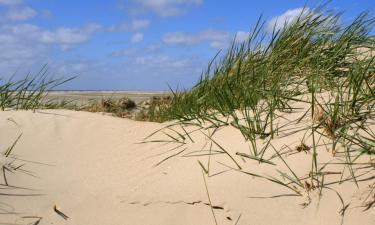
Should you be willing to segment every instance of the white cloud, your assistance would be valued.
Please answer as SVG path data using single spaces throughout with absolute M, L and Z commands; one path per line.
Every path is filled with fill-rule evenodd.
M 125 22 L 117 26 L 113 26 L 108 28 L 108 31 L 127 32 L 131 32 L 139 30 L 146 29 L 150 26 L 150 21 L 145 19 L 136 19 L 129 22 Z
M 163 42 L 167 44 L 186 45 L 193 45 L 202 43 L 206 42 L 210 44 L 211 47 L 216 48 L 223 48 L 227 46 L 230 42 L 232 38 L 232 36 L 229 32 L 216 30 L 208 30 L 204 31 L 195 33 L 179 32 L 168 33 L 163 36 Z
M 0 5 L 17 5 L 23 3 L 23 1 L 21 0 L 0 0 Z
M 311 12 L 309 8 L 295 8 L 297 9 L 292 9 L 288 10 L 281 15 L 279 16 L 273 17 L 268 24 L 267 28 L 269 32 L 272 32 L 275 27 L 275 30 L 279 30 L 292 23 L 296 21 L 299 17 L 307 15 Z
M 47 18 L 53 17 L 51 16 L 53 15 L 52 12 L 46 9 L 43 9 L 39 11 L 39 13 L 42 17 Z
M 95 70 L 99 63 L 96 63 L 95 61 L 84 59 L 78 59 L 70 60 L 72 59 L 63 61 L 57 62 L 55 62 L 51 63 L 51 67 L 55 68 L 56 72 L 56 74 L 67 75 L 80 73 L 91 70 Z
M 146 66 L 153 65 L 162 66 L 160 65 L 171 67 L 177 67 L 182 66 L 182 67 L 186 64 L 183 62 L 187 62 L 187 60 L 179 60 L 173 59 L 168 56 L 164 55 L 146 55 L 142 56 L 139 56 L 134 59 L 134 61 L 137 65 L 138 64 Z
M 15 71 L 15 67 L 16 68 L 20 66 L 25 67 L 30 67 L 32 63 L 45 57 L 49 51 L 48 47 L 37 41 L 39 37 L 40 28 L 34 25 L 28 24 L 21 24 L 19 25 L 0 25 L 0 67 L 2 71 L 7 71 L 11 70 Z
M 136 44 L 132 48 L 115 52 L 111 55 L 119 58 L 104 57 L 100 59 L 89 59 L 82 55 L 80 51 L 72 51 L 68 53 L 61 52 L 61 49 L 72 48 L 88 41 L 98 32 L 108 32 L 109 28 L 94 24 L 77 27 L 64 26 L 51 28 L 25 22 L 37 14 L 38 18 L 48 17 L 51 13 L 40 9 L 36 11 L 29 8 L 21 1 L 0 0 L 0 7 L 3 7 L 0 26 L 0 69 L 4 79 L 10 76 L 15 72 L 21 76 L 30 71 L 37 71 L 42 64 L 48 63 L 52 75 L 79 75 L 80 77 L 68 84 L 65 88 L 88 89 L 167 89 L 167 83 L 174 87 L 179 83 L 188 85 L 198 78 L 204 63 L 200 55 L 177 56 L 164 53 L 161 47 L 162 43 L 136 48 Z M 131 41 L 135 43 L 144 40 L 144 30 L 150 26 L 150 20 L 136 18 L 123 24 L 122 30 L 133 34 Z M 177 0 L 176 3 L 167 3 L 179 7 L 178 13 L 183 13 L 183 6 L 196 3 L 186 3 L 182 0 Z
M 22 8 L 15 7 L 17 8 L 12 8 L 5 14 L 4 18 L 11 21 L 22 21 L 27 20 L 37 15 L 37 12 L 33 9 L 29 7 L 20 7 Z
M 65 48 L 69 45 L 71 45 L 83 43 L 87 41 L 92 35 L 94 33 L 101 30 L 101 26 L 97 24 L 90 24 L 82 28 L 70 28 L 62 27 L 55 30 L 42 31 L 40 35 L 40 41 L 44 43 L 60 44 L 61 45 Z
M 142 41 L 143 41 L 144 37 L 143 33 L 138 32 L 136 33 L 132 36 L 130 41 L 132 42 L 130 43 L 138 43 Z
M 95 24 L 90 24 L 81 28 L 59 28 L 55 30 L 46 30 L 34 25 L 25 23 L 23 24 L 8 24 L 0 25 L 0 70 L 4 72 L 10 71 L 14 72 L 19 68 L 30 68 L 34 65 L 39 65 L 48 61 L 51 56 L 51 52 L 56 51 L 56 45 L 64 49 L 69 48 L 89 40 L 92 35 L 100 29 L 100 26 Z
M 0 26 L 0 40 L 3 40 L 2 45 L 13 43 L 23 43 L 27 41 L 38 42 L 44 44 L 54 44 L 69 45 L 78 44 L 87 41 L 91 36 L 95 32 L 99 31 L 101 28 L 101 26 L 97 24 L 90 24 L 84 27 L 80 28 L 66 28 L 62 27 L 55 30 L 44 30 L 39 27 L 35 25 L 29 24 L 18 24 L 16 25 L 6 25 Z M 32 45 L 29 46 L 32 47 Z
M 274 28 L 276 31 L 284 28 L 295 22 L 298 18 L 303 19 L 315 20 L 320 21 L 315 24 L 320 24 L 316 27 L 317 31 L 321 29 L 325 31 L 333 29 L 336 25 L 340 23 L 340 19 L 334 16 L 330 15 L 325 15 L 320 12 L 316 12 L 311 10 L 311 9 L 306 7 L 304 8 L 299 8 L 288 10 L 286 12 L 279 16 L 275 17 L 272 18 L 268 24 L 267 31 L 272 32 Z
M 148 46 L 139 48 L 129 48 L 116 51 L 112 52 L 110 55 L 110 56 L 115 57 L 130 57 L 137 56 L 143 54 L 155 54 L 160 52 L 161 50 L 161 45 L 159 44 L 153 44 Z M 1 38 L 0 36 L 0 40 L 1 42 Z
M 190 45 L 195 44 L 200 42 L 200 40 L 199 35 L 190 33 L 190 34 L 182 32 L 175 32 L 171 33 L 168 33 L 163 36 L 163 42 L 167 44 L 177 44 Z
M 239 30 L 236 34 L 236 41 L 239 42 L 243 42 L 247 40 L 249 38 L 250 32 L 240 31 Z
M 149 20 L 141 19 L 137 19 L 139 20 L 135 20 L 131 21 L 130 29 L 131 28 L 133 30 L 145 29 L 149 27 L 150 23 L 150 21 Z
M 136 7 L 131 9 L 131 11 L 135 12 L 143 10 L 150 11 L 151 11 L 163 17 L 176 16 L 184 14 L 186 12 L 186 8 L 190 6 L 197 6 L 203 3 L 203 0 L 132 0 L 136 3 Z
M 165 44 L 184 45 L 194 45 L 204 43 L 208 43 L 212 48 L 221 49 L 227 48 L 231 43 L 235 37 L 237 42 L 245 42 L 250 34 L 251 33 L 243 31 L 239 31 L 234 34 L 226 31 L 214 30 L 211 29 L 209 30 L 194 33 L 182 32 L 174 32 L 165 34 L 162 39 Z
M 201 55 L 179 56 L 174 56 L 161 52 L 156 52 L 140 51 L 140 48 L 130 48 L 128 51 L 129 57 L 121 58 L 116 59 L 116 62 L 105 60 L 98 60 L 72 59 L 68 61 L 60 61 L 56 63 L 49 64 L 53 70 L 59 72 L 53 74 L 62 75 L 79 75 L 79 77 L 61 88 L 68 89 L 96 89 L 101 90 L 105 89 L 110 90 L 168 90 L 168 85 L 174 88 L 178 87 L 190 87 L 199 77 L 205 64 L 206 59 L 202 59 Z M 157 46 L 147 46 L 151 49 L 157 48 Z

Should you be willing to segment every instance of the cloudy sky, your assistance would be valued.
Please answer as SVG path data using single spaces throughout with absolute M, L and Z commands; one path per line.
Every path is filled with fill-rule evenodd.
M 246 37 L 247 32 L 255 23 L 261 13 L 270 25 L 276 21 L 289 20 L 300 13 L 306 2 L 305 0 L 265 0 L 259 1 L 241 0 L 64 0 L 0 0 L 0 78 L 6 78 L 15 74 L 20 76 L 30 71 L 35 72 L 45 64 L 48 64 L 50 74 L 61 76 L 79 75 L 76 79 L 62 88 L 66 89 L 93 90 L 167 90 L 169 85 L 189 88 L 195 82 L 211 58 L 221 49 L 225 49 L 234 36 L 240 41 Z M 344 11 L 344 20 L 350 20 L 363 10 L 375 11 L 374 0 L 337 0 L 330 3 L 331 8 L 338 11 Z M 316 5 L 319 1 L 309 0 L 307 4 L 308 8 Z

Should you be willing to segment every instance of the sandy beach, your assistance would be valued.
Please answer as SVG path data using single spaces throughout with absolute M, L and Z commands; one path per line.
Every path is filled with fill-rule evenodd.
M 141 91 L 49 91 L 45 99 L 46 102 L 53 102 L 66 101 L 71 103 L 75 103 L 79 105 L 84 105 L 92 101 L 99 101 L 103 99 L 107 99 L 110 98 L 115 100 L 126 97 L 132 100 L 137 104 L 141 102 L 149 99 L 155 96 L 165 96 L 171 93 L 161 91 L 157 92 L 148 91 L 139 92 Z
M 212 156 L 210 177 L 204 176 L 197 160 L 207 164 L 208 156 L 198 152 L 207 143 L 207 137 L 198 133 L 193 135 L 194 143 L 188 143 L 181 148 L 175 143 L 170 144 L 155 142 L 141 143 L 149 134 L 167 125 L 148 122 L 140 122 L 92 113 L 63 110 L 11 111 L 0 112 L 0 129 L 8 131 L 0 133 L 1 149 L 5 149 L 11 145 L 18 136 L 22 134 L 10 157 L 13 164 L 23 169 L 6 175 L 8 187 L 2 186 L 6 194 L 1 196 L 1 224 L 40 224 L 90 224 L 94 225 L 133 224 L 171 224 L 215 224 L 215 217 L 218 224 L 255 224 L 259 225 L 278 224 L 334 224 L 340 224 L 342 219 L 340 212 L 342 204 L 334 191 L 325 191 L 320 201 L 316 190 L 308 194 L 312 202 L 306 206 L 307 198 L 293 196 L 291 192 L 275 184 L 234 170 L 235 166 L 231 160 L 221 154 Z M 351 181 L 343 184 L 331 186 L 342 193 L 346 204 L 351 203 L 345 212 L 344 224 L 375 224 L 375 214 L 373 210 L 363 212 L 360 199 L 366 194 L 368 182 L 361 182 L 358 189 Z M 248 152 L 248 147 L 238 130 L 228 127 L 219 131 L 215 139 L 230 152 L 246 171 L 264 174 L 272 174 L 268 167 L 259 167 L 259 163 L 235 157 L 235 152 Z M 302 174 L 308 171 L 311 163 L 310 155 L 302 152 L 288 158 L 291 167 L 298 168 L 298 172 Z M 284 145 L 296 146 L 302 134 L 298 133 L 285 138 L 281 137 L 274 140 L 273 145 L 279 148 Z M 331 159 L 331 153 L 322 146 L 319 150 L 319 156 L 327 160 Z M 152 140 L 166 139 L 164 135 L 158 134 Z M 170 157 L 183 150 L 182 154 Z M 210 200 L 205 187 L 206 181 Z M 336 171 L 333 165 L 330 171 Z M 213 216 L 210 205 L 210 201 L 212 205 Z M 275 196 L 271 198 L 262 197 Z

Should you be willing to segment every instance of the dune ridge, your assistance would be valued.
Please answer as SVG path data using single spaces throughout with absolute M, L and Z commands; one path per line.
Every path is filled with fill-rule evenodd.
M 154 123 L 133 121 L 97 114 L 64 110 L 41 110 L 36 112 L 28 111 L 9 111 L 1 112 L 0 128 L 8 131 L 0 133 L 1 149 L 7 148 L 22 133 L 21 137 L 10 156 L 30 174 L 19 172 L 7 175 L 8 184 L 30 189 L 13 189 L 8 192 L 35 196 L 1 196 L 2 211 L 9 211 L 1 216 L 1 222 L 7 224 L 32 224 L 38 221 L 42 224 L 202 224 L 215 224 L 204 183 L 205 178 L 218 224 L 285 224 L 340 224 L 342 218 L 339 213 L 341 204 L 335 193 L 325 192 L 320 201 L 312 194 L 312 203 L 306 207 L 302 206 L 305 200 L 299 197 L 252 198 L 291 194 L 286 190 L 282 190 L 278 185 L 228 169 L 233 164 L 226 156 L 216 155 L 211 166 L 212 173 L 210 177 L 204 177 L 196 158 L 206 163 L 207 156 L 187 157 L 202 147 L 207 139 L 204 135 L 196 133 L 194 137 L 195 142 L 188 145 L 183 155 L 165 159 L 175 153 L 173 149 L 178 145 L 153 142 L 140 144 L 146 136 L 166 125 Z M 355 208 L 360 204 L 359 198 L 366 192 L 367 183 L 361 183 L 358 190 L 353 183 L 345 183 L 336 187 L 344 194 L 345 201 L 351 204 L 345 213 L 344 224 L 373 224 L 375 217 L 374 210 L 363 212 L 361 208 Z M 245 152 L 249 149 L 238 130 L 228 127 L 219 131 L 216 140 L 229 149 Z M 301 157 L 292 158 L 292 166 L 303 172 L 304 168 L 308 167 L 305 153 L 300 153 Z M 275 139 L 275 145 L 283 143 L 295 143 L 298 135 Z M 253 163 L 248 161 L 240 164 L 252 171 Z M 55 211 L 54 207 L 69 218 L 65 219 Z M 154 140 L 163 138 L 163 134 L 157 134 Z M 323 150 L 321 155 L 332 154 Z M 264 173 L 270 172 L 264 169 Z

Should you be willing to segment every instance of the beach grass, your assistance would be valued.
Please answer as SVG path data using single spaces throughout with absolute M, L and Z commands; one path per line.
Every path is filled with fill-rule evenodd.
M 375 163 L 373 157 L 375 153 L 375 37 L 370 35 L 375 25 L 375 18 L 368 12 L 363 12 L 350 22 L 344 24 L 341 13 L 335 13 L 324 5 L 313 9 L 304 9 L 296 20 L 280 29 L 275 28 L 270 32 L 266 27 L 266 21 L 261 17 L 252 30 L 247 40 L 241 43 L 233 40 L 232 45 L 224 52 L 219 52 L 210 63 L 195 86 L 188 90 L 173 90 L 173 97 L 169 103 L 152 112 L 157 121 L 175 121 L 160 131 L 165 134 L 165 140 L 157 140 L 185 144 L 191 139 L 191 133 L 187 133 L 185 127 L 192 126 L 206 135 L 211 145 L 217 146 L 222 154 L 226 154 L 235 165 L 229 168 L 254 177 L 262 178 L 282 186 L 299 196 L 312 191 L 334 191 L 342 203 L 342 217 L 347 207 L 340 195 L 332 186 L 338 183 L 351 182 L 358 186 L 358 182 L 367 181 L 375 183 Z M 285 153 L 272 145 L 272 139 L 301 131 L 305 133 L 304 137 L 311 140 L 311 145 L 306 145 L 302 139 L 301 145 L 292 151 L 299 152 L 303 151 L 311 155 L 311 169 L 307 175 L 300 176 L 297 168 L 290 167 Z M 214 136 L 217 129 L 230 126 L 236 128 L 251 148 L 247 153 L 237 152 L 235 156 L 215 142 Z M 293 114 L 299 110 L 293 106 L 299 104 L 307 105 L 304 114 L 292 123 L 304 125 L 308 120 L 308 125 L 300 130 L 290 133 L 286 132 L 286 125 L 279 125 L 283 113 Z M 258 161 L 260 165 L 273 165 L 278 176 L 257 174 L 242 168 L 238 161 L 241 157 Z M 318 151 L 322 139 L 331 140 L 332 162 L 320 162 Z M 336 176 L 337 180 L 328 182 L 326 176 L 333 173 L 325 169 L 331 164 L 340 165 L 342 170 Z M 370 194 L 362 206 L 367 210 L 375 205 L 375 199 Z M 206 167 L 198 161 L 205 173 L 210 174 L 209 162 Z M 208 151 L 207 156 L 211 157 L 217 152 Z M 259 140 L 266 143 L 259 147 Z M 279 165 L 287 171 L 278 170 Z M 152 139 L 153 134 L 145 140 Z M 176 133 L 177 128 L 182 131 Z M 311 202 L 310 198 L 306 205 Z
M 21 109 L 26 110 L 33 110 L 45 107 L 51 103 L 43 101 L 51 90 L 75 78 L 76 77 L 64 78 L 55 78 L 48 73 L 48 66 L 44 66 L 35 74 L 28 74 L 22 78 L 17 80 L 13 76 L 8 79 L 0 79 L 0 109 L 3 111 L 7 109 L 13 109 L 17 110 Z

